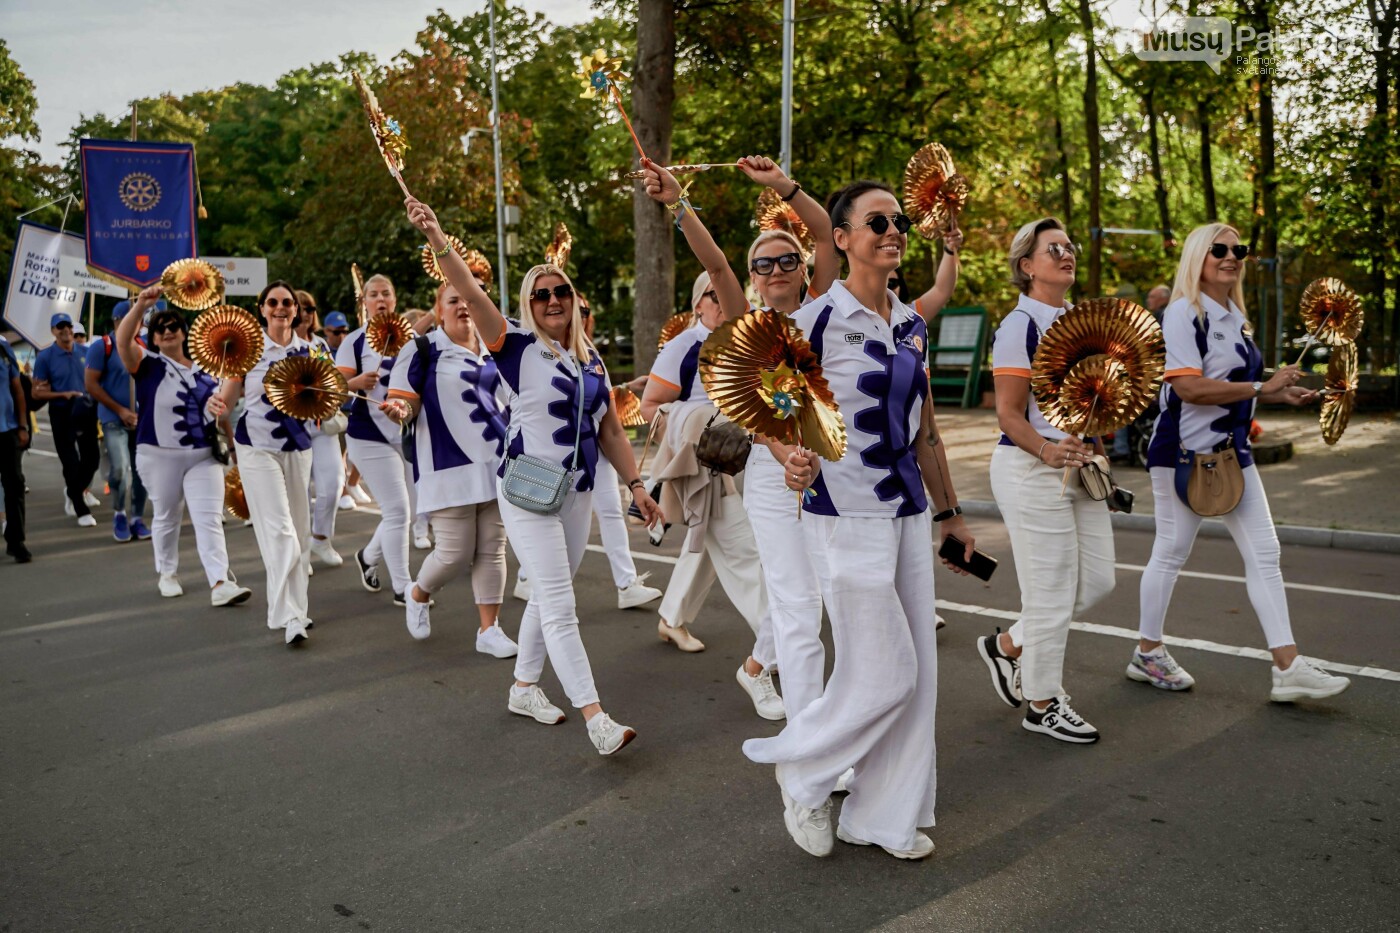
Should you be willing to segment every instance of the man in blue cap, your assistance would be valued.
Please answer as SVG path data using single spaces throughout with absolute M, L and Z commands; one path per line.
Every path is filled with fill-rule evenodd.
M 348 320 L 344 312 L 334 311 L 328 314 L 323 323 L 323 331 L 326 342 L 333 355 L 350 330 Z
M 68 506 L 82 528 L 97 525 L 84 495 L 100 462 L 97 438 L 96 404 L 85 391 L 85 360 L 75 345 L 72 319 L 68 314 L 60 312 L 51 316 L 51 331 L 55 342 L 37 354 L 33 374 L 35 399 L 47 401 L 55 447 L 62 465 Z
M 5 517 L 4 532 L 7 553 L 19 563 L 28 563 L 32 558 L 25 544 L 25 484 L 21 464 L 22 453 L 30 444 L 28 413 L 19 364 L 13 349 L 4 338 L 0 336 L 0 485 L 4 490 L 3 512 Z
M 86 357 L 85 388 L 99 404 L 98 417 L 102 426 L 104 444 L 108 459 L 108 481 L 113 511 L 113 537 L 120 542 L 149 539 L 151 534 L 143 519 L 147 498 L 146 490 L 135 468 L 137 419 L 133 377 L 128 372 L 115 348 L 113 337 L 109 333 L 89 346 Z M 112 311 L 114 326 L 130 310 L 131 302 L 123 300 Z

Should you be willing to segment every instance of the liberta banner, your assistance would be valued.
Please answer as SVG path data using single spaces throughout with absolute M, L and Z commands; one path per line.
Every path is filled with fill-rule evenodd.
M 175 260 L 197 256 L 196 223 L 196 191 L 192 144 L 85 139 L 80 141 L 80 162 L 85 203 L 87 264 L 95 276 L 140 289 L 157 281 L 165 267 Z

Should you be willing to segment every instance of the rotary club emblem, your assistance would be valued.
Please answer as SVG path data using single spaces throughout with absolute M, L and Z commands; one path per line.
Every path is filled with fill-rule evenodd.
M 137 172 L 126 175 L 119 184 L 118 194 L 123 204 L 132 211 L 143 212 L 153 208 L 160 202 L 161 190 L 159 183 L 149 174 Z

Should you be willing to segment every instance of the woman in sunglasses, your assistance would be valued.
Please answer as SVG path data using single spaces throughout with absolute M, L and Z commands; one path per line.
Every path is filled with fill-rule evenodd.
M 1286 365 L 1265 381 L 1263 360 L 1243 311 L 1242 265 L 1249 252 L 1234 228 L 1218 222 L 1194 229 L 1184 243 L 1171 298 L 1161 321 L 1166 342 L 1166 382 L 1147 457 L 1153 487 L 1156 534 L 1152 555 L 1142 575 L 1140 602 L 1140 642 L 1127 668 L 1127 677 L 1172 691 L 1189 689 L 1195 681 L 1170 655 L 1163 644 L 1165 617 L 1178 574 L 1190 553 L 1202 519 L 1175 492 L 1175 467 L 1180 449 L 1201 452 L 1233 448 L 1243 471 L 1244 491 L 1238 506 L 1222 517 L 1244 561 L 1249 596 L 1274 659 L 1270 700 L 1281 702 L 1330 697 L 1348 688 L 1349 679 L 1331 674 L 1297 653 L 1280 565 L 1280 547 L 1261 479 L 1250 450 L 1249 431 L 1258 400 L 1303 407 L 1320 395 L 1296 385 L 1302 374 L 1296 365 Z
M 326 434 L 318 421 L 306 425 L 312 444 L 312 484 L 316 491 L 312 506 L 312 522 L 310 544 L 310 554 L 330 568 L 343 565 L 343 558 L 332 545 L 339 498 L 345 477 L 343 458 L 338 434 Z M 325 339 L 316 333 L 320 326 L 316 301 L 309 291 L 297 289 L 295 294 L 301 311 L 296 328 L 297 336 L 311 345 L 314 353 L 330 358 L 334 356 Z
M 265 570 L 269 629 L 283 631 L 286 645 L 293 646 L 305 641 L 312 624 L 308 610 L 311 442 L 305 423 L 276 410 L 262 388 L 269 367 L 287 357 L 309 355 L 312 347 L 294 333 L 300 312 L 292 286 L 280 280 L 269 283 L 258 296 L 258 308 L 265 324 L 264 352 L 256 365 L 241 379 L 226 379 L 219 393 L 226 409 L 231 410 L 241 396 L 245 407 L 233 433 L 238 467 Z
M 918 827 L 933 825 L 935 796 L 934 724 L 937 682 L 931 518 L 946 519 L 940 530 L 971 541 L 956 507 L 931 517 L 917 449 L 929 392 L 923 358 L 927 329 L 921 317 L 887 290 L 888 279 L 903 259 L 910 222 L 890 188 L 876 182 L 857 182 L 834 194 L 829 210 L 834 246 L 849 262 L 849 276 L 792 315 L 816 354 L 846 424 L 848 451 L 840 461 L 822 462 L 806 451 L 793 450 L 784 464 L 788 489 L 804 491 L 802 531 L 830 617 L 836 656 L 833 671 L 823 693 L 790 719 L 780 736 L 744 742 L 744 752 L 753 761 L 776 764 L 789 834 L 808 853 L 825 857 L 834 848 L 830 797 L 845 769 L 854 767 L 836 836 L 851 845 L 878 845 L 896 858 L 920 859 L 932 854 L 935 845 Z
M 159 592 L 167 598 L 184 594 L 177 577 L 179 533 L 185 507 L 188 503 L 198 551 L 215 606 L 237 605 L 251 597 L 251 591 L 232 580 L 221 517 L 224 498 L 223 469 L 211 454 L 211 438 L 227 408 L 217 393 L 218 381 L 196 367 L 184 348 L 188 329 L 181 314 L 172 309 L 157 311 L 147 323 L 147 346 L 137 343 L 137 335 L 146 314 L 163 295 L 160 285 L 145 289 L 119 323 L 114 338 L 121 361 L 135 379 L 138 419 L 136 427 L 137 467 L 153 505 L 153 540 Z
M 648 526 L 665 519 L 639 479 L 630 441 L 610 403 L 610 385 L 600 355 L 587 339 L 571 281 L 560 268 L 545 263 L 526 272 L 520 294 L 521 323 L 507 320 L 486 294 L 459 255 L 451 249 L 432 209 L 411 197 L 406 202 L 409 221 L 425 235 L 448 280 L 466 301 L 468 313 L 510 392 L 510 425 L 504 458 L 528 457 L 568 469 L 570 483 L 560 509 L 548 515 L 516 506 L 499 490 L 498 500 L 510 542 L 531 580 L 532 593 L 521 624 L 515 679 L 507 701 L 510 712 L 547 724 L 562 722 L 566 714 L 549 702 L 538 683 L 547 656 L 572 702 L 585 719 L 590 740 L 599 754 L 612 755 L 635 738 L 635 730 L 615 722 L 602 708 L 579 630 L 572 579 L 584 555 L 591 524 L 591 502 L 596 462 L 601 452 L 622 475 Z
M 1015 308 L 1006 315 L 995 334 L 992 353 L 997 415 L 1002 433 L 991 461 L 991 482 L 995 498 L 1009 532 L 1021 591 L 1021 615 L 1011 629 L 977 639 L 977 650 L 988 667 L 997 697 L 1014 709 L 1027 702 L 1023 728 L 1070 744 L 1096 743 L 1100 734 L 1071 707 L 1061 679 L 1071 618 L 1101 601 L 1114 587 L 1114 540 L 1107 506 L 1090 498 L 1074 476 L 1065 485 L 1064 470 L 1080 468 L 1101 444 L 1090 445 L 1049 425 L 1031 395 L 1031 363 L 1043 334 L 1068 308 L 1066 297 L 1076 278 L 1078 250 L 1056 218 L 1046 218 L 1023 225 L 1013 239 L 1008 259 L 1012 283 L 1022 292 Z

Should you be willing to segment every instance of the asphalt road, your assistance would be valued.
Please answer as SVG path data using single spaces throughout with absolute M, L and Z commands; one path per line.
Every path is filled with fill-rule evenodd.
M 365 594 L 350 567 L 318 570 L 312 582 L 313 635 L 303 650 L 289 650 L 263 624 L 262 569 L 251 530 L 231 522 L 227 534 L 237 576 L 258 591 L 248 606 L 215 611 L 204 601 L 190 529 L 181 541 L 186 597 L 159 599 L 148 545 L 113 543 L 105 524 L 82 530 L 62 515 L 56 460 L 29 456 L 31 565 L 0 564 L 0 931 L 565 930 L 1395 930 L 1400 913 L 1396 737 L 1400 724 L 1400 648 L 1400 557 L 1291 547 L 1283 555 L 1287 581 L 1349 592 L 1289 589 L 1295 632 L 1306 655 L 1373 670 L 1337 699 L 1305 705 L 1270 705 L 1268 664 L 1228 649 L 1263 647 L 1230 541 L 1200 539 L 1188 569 L 1178 588 L 1168 632 L 1218 646 L 1174 650 L 1199 683 L 1189 694 L 1170 695 L 1123 678 L 1132 642 L 1110 633 L 1072 633 L 1066 678 L 1076 705 L 1105 735 L 1096 747 L 1068 747 L 1028 733 L 993 695 L 972 641 L 1019 606 L 1009 546 L 999 525 L 979 523 L 980 544 L 1003 560 L 991 586 L 939 571 L 937 592 L 949 624 L 941 634 L 937 853 L 919 864 L 840 844 L 831 859 L 810 858 L 788 839 L 771 772 L 742 758 L 740 741 L 777 730 L 757 717 L 732 678 L 750 643 L 748 630 L 717 588 L 696 631 L 709 650 L 686 656 L 656 640 L 653 610 L 617 611 L 604 555 L 589 553 L 577 582 L 589 651 L 606 708 L 641 737 L 612 760 L 594 755 L 578 715 L 553 728 L 506 714 L 511 663 L 474 654 L 469 585 L 464 580 L 439 596 L 431 639 L 413 643 L 387 594 Z M 1135 628 L 1138 574 L 1151 546 L 1148 535 L 1120 533 L 1118 589 L 1083 621 L 1123 632 Z M 337 543 L 347 556 L 372 533 L 374 515 L 341 512 Z M 673 547 L 654 550 L 636 533 L 633 546 L 663 585 Z M 503 623 L 513 635 L 524 605 L 508 599 Z M 544 688 L 562 705 L 565 695 L 547 672 Z

